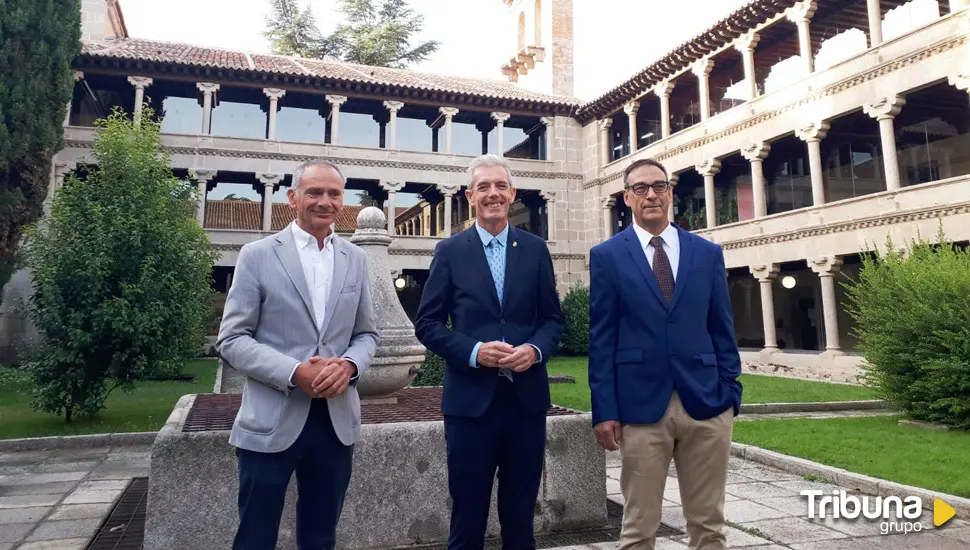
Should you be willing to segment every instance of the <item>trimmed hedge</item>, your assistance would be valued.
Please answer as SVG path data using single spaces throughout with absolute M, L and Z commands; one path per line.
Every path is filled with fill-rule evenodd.
M 897 410 L 902 410 L 915 419 L 946 424 L 963 429 L 970 429 L 970 250 L 957 248 L 946 242 L 941 230 L 936 246 L 921 240 L 913 242 L 907 255 L 897 251 L 890 240 L 887 244 L 889 253 L 879 256 L 868 254 L 862 257 L 864 265 L 857 280 L 845 285 L 851 306 L 850 312 L 858 323 L 859 348 L 866 361 L 864 376 L 866 383 Z
M 580 280 L 569 291 L 562 301 L 561 306 L 564 318 L 564 332 L 559 347 L 562 352 L 572 355 L 587 355 L 589 345 L 589 313 L 590 295 L 589 288 Z

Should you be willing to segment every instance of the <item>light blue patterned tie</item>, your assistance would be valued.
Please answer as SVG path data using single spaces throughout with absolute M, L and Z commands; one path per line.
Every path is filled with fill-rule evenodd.
M 489 265 L 495 286 L 500 306 L 502 302 L 504 290 L 505 257 L 502 251 L 502 243 L 494 236 L 487 246 L 489 250 Z M 511 372 L 506 369 L 499 369 L 499 374 L 510 380 L 513 380 Z

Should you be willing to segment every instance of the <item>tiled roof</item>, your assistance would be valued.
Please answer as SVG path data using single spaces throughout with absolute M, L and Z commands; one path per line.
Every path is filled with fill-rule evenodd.
M 336 93 L 351 92 L 403 97 L 413 92 L 420 92 L 422 99 L 438 99 L 444 105 L 477 102 L 494 106 L 502 105 L 523 110 L 539 106 L 559 114 L 571 115 L 580 102 L 576 98 L 536 93 L 500 80 L 474 79 L 419 72 L 407 69 L 397 69 L 266 54 L 257 54 L 186 44 L 130 38 L 83 42 L 80 56 L 75 61 L 76 69 L 83 70 L 91 64 L 113 62 L 111 67 L 135 69 L 134 75 L 150 76 L 171 71 L 171 66 L 180 66 L 190 74 L 212 78 L 212 69 L 232 70 L 240 72 L 235 75 L 221 74 L 226 78 L 245 76 L 266 84 L 276 81 L 280 85 L 287 81 L 299 81 L 302 85 L 311 84 Z
M 797 0 L 750 0 L 747 4 L 715 23 L 706 30 L 674 48 L 667 54 L 649 65 L 619 85 L 606 92 L 598 98 L 585 103 L 578 108 L 576 115 L 584 124 L 610 113 L 624 104 L 650 90 L 653 86 L 712 52 L 731 42 L 741 35 L 755 28 L 762 23 L 796 4 Z
M 207 200 L 205 210 L 205 219 L 204 228 L 209 229 L 222 229 L 259 231 L 262 226 L 262 203 L 257 201 L 243 200 Z M 355 205 L 345 205 L 336 220 L 336 228 L 338 233 L 353 233 L 356 229 L 356 218 L 363 207 Z M 271 231 L 279 231 L 295 219 L 295 211 L 286 203 L 273 203 Z M 396 217 L 407 211 L 407 207 L 396 207 Z

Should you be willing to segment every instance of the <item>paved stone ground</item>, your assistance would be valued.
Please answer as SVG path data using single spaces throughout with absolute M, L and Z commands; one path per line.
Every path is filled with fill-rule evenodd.
M 0 453 L 0 550 L 83 550 L 131 477 L 147 476 L 149 468 L 149 447 L 126 447 L 6 453 Z M 729 547 L 762 550 L 923 550 L 970 549 L 970 522 L 956 518 L 938 530 L 932 526 L 932 510 L 927 510 L 922 519 L 923 533 L 880 535 L 878 523 L 807 519 L 807 502 L 798 491 L 817 488 L 829 493 L 838 486 L 815 482 L 770 467 L 731 457 L 725 512 L 730 525 L 726 528 Z M 676 472 L 672 464 L 666 483 L 663 513 L 663 522 L 682 530 L 687 529 L 681 506 Z M 622 504 L 619 483 L 619 468 L 614 456 L 610 456 L 606 489 L 611 499 Z M 656 550 L 685 550 L 688 542 L 686 536 L 658 540 Z M 557 550 L 616 550 L 617 542 Z
M 113 503 L 133 477 L 146 476 L 149 470 L 149 447 L 128 447 L 69 449 L 12 453 L 0 453 L 0 550 L 83 550 L 109 512 Z

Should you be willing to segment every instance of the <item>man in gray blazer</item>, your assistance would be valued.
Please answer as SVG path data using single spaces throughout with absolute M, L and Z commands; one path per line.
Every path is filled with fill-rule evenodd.
M 229 441 L 237 448 L 240 522 L 232 550 L 275 550 L 287 486 L 294 471 L 297 479 L 297 543 L 301 550 L 332 549 L 335 544 L 335 533 L 351 474 L 353 444 L 361 437 L 360 402 L 355 383 L 372 362 L 378 343 L 366 253 L 334 233 L 334 223 L 343 206 L 345 179 L 337 166 L 327 161 L 310 161 L 296 169 L 288 195 L 290 206 L 296 210 L 296 220 L 278 233 L 242 247 L 227 297 L 216 347 L 223 360 L 248 378 Z

